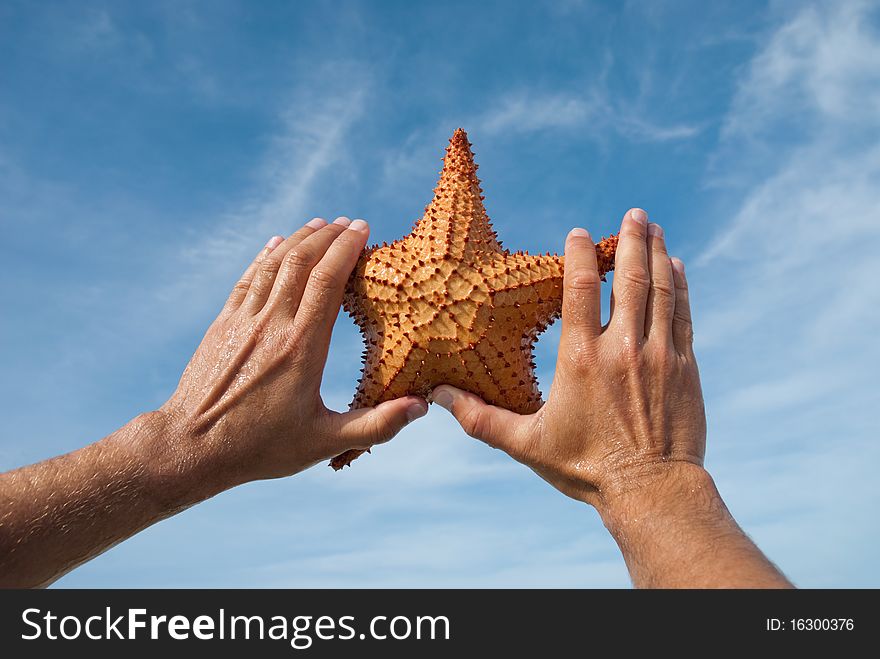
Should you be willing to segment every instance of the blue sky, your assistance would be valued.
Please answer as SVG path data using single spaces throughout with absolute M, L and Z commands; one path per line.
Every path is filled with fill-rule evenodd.
M 671 249 L 688 263 L 709 428 L 707 464 L 738 521 L 797 584 L 805 586 L 879 586 L 878 390 L 880 290 L 876 285 L 880 240 L 880 6 L 867 2 L 547 2 L 513 3 L 315 2 L 0 3 L 0 287 L 5 309 L 0 319 L 0 470 L 81 447 L 164 401 L 239 272 L 272 234 L 290 232 L 312 216 L 368 218 L 377 241 L 402 236 L 429 200 L 446 141 L 458 125 L 470 131 L 492 219 L 508 248 L 559 251 L 571 226 L 586 225 L 596 236 L 613 232 L 626 208 L 642 205 L 666 230 Z M 625 565 L 594 511 L 559 495 L 525 468 L 465 436 L 442 409 L 432 409 L 427 417 L 341 474 L 322 466 L 290 479 L 246 485 L 155 526 L 62 579 L 59 586 L 628 586 Z M 343 409 L 355 388 L 360 341 L 344 315 L 337 324 L 323 388 L 327 403 Z M 544 392 L 551 381 L 559 328 L 551 328 L 538 345 L 538 365 Z

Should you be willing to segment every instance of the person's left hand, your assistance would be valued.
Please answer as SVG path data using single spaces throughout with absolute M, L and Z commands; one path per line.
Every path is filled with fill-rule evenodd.
M 158 458 L 164 473 L 195 473 L 209 489 L 219 491 L 247 481 L 287 476 L 353 448 L 363 449 L 389 440 L 409 422 L 427 413 L 427 404 L 421 397 L 409 396 L 341 414 L 325 408 L 319 391 L 334 321 L 339 311 L 346 282 L 366 242 L 369 230 L 366 222 L 339 217 L 331 225 L 316 217 L 287 239 L 273 237 L 242 276 L 217 319 L 211 325 L 180 380 L 177 390 L 158 413 L 162 418 L 165 438 L 152 458 Z

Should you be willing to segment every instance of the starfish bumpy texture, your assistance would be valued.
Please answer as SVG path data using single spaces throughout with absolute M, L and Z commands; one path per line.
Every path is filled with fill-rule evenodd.
M 535 412 L 542 404 L 531 351 L 538 335 L 561 314 L 564 258 L 556 255 L 532 255 L 503 249 L 484 209 L 482 192 L 466 131 L 458 128 L 451 139 L 433 199 L 409 235 L 392 243 L 365 249 L 348 283 L 343 306 L 359 327 L 366 342 L 363 373 L 351 408 L 365 407 L 410 394 L 427 397 L 435 386 L 446 383 L 472 392 L 490 403 L 524 414 Z M 600 275 L 612 270 L 617 240 L 615 235 L 596 244 Z M 364 451 L 352 450 L 334 458 L 330 466 L 340 470 Z

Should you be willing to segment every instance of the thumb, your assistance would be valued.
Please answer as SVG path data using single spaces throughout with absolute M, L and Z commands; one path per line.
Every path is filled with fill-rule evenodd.
M 422 398 L 411 395 L 382 403 L 374 407 L 362 408 L 339 414 L 336 418 L 337 428 L 337 435 L 345 447 L 366 449 L 373 445 L 389 441 L 410 422 L 425 415 L 428 410 L 428 403 Z
M 524 455 L 525 421 L 528 417 L 523 416 L 497 406 L 490 405 L 474 394 L 461 390 L 450 385 L 441 385 L 433 390 L 431 397 L 434 402 L 451 412 L 467 434 L 505 452 L 521 462 Z

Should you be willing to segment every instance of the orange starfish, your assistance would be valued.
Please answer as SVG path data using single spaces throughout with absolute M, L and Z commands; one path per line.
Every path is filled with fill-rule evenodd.
M 434 387 L 444 382 L 475 393 L 488 402 L 524 414 L 535 412 L 542 404 L 531 351 L 538 335 L 561 314 L 563 258 L 556 255 L 532 255 L 503 249 L 484 209 L 482 192 L 467 134 L 459 128 L 450 140 L 434 197 L 409 235 L 392 243 L 365 249 L 348 283 L 343 306 L 360 328 L 366 343 L 363 374 L 351 407 L 360 408 L 410 394 L 428 397 Z M 614 235 L 596 245 L 601 276 L 612 269 L 617 240 Z M 330 461 L 333 469 L 341 469 L 364 452 L 352 449 Z

